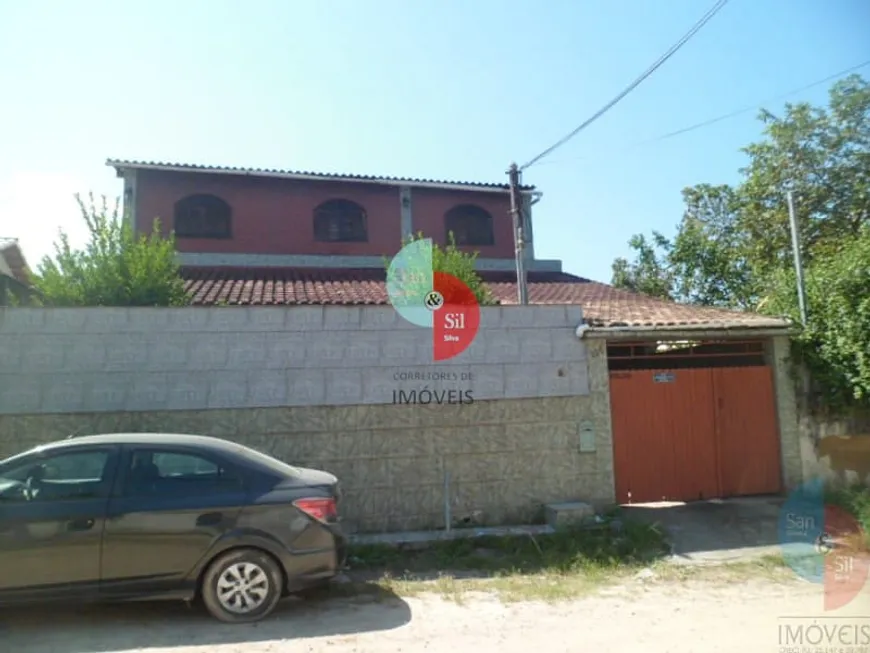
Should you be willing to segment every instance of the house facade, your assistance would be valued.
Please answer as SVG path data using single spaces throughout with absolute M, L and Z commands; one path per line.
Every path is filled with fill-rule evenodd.
M 562 271 L 562 262 L 538 258 L 534 249 L 533 206 L 541 196 L 534 187 L 522 188 L 526 234 L 532 236 L 526 252 L 529 303 L 582 308 L 582 321 L 576 334 L 588 350 L 590 388 L 611 413 L 590 422 L 610 452 L 594 473 L 617 503 L 680 500 L 779 493 L 800 483 L 803 474 L 794 389 L 788 362 L 791 325 L 787 320 L 748 313 L 683 305 L 632 293 Z M 231 305 L 250 307 L 315 305 L 320 307 L 387 306 L 384 257 L 396 254 L 406 236 L 419 232 L 443 245 L 452 231 L 460 248 L 479 253 L 478 270 L 494 296 L 504 305 L 516 304 L 516 278 L 508 186 L 504 185 L 208 167 L 109 160 L 123 182 L 127 214 L 140 232 L 148 230 L 158 217 L 165 231 L 174 230 L 187 289 L 195 306 Z M 567 493 L 561 500 L 581 498 Z
M 149 232 L 158 217 L 165 233 L 174 230 L 182 263 L 190 267 L 254 267 L 315 269 L 332 268 L 354 269 L 383 268 L 383 257 L 395 255 L 407 237 L 421 232 L 443 246 L 450 231 L 460 249 L 478 252 L 481 270 L 510 271 L 514 269 L 514 246 L 509 193 L 507 185 L 247 169 L 222 168 L 109 160 L 124 182 L 124 210 L 139 232 Z M 560 262 L 535 260 L 533 240 L 532 207 L 541 195 L 532 187 L 522 188 L 526 233 L 529 241 L 526 252 L 531 271 L 561 272 Z

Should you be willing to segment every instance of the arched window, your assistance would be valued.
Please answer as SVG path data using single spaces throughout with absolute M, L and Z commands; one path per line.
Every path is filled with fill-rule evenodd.
M 450 233 L 452 233 L 457 246 L 494 246 L 493 219 L 489 212 L 475 205 L 461 205 L 453 208 L 445 214 L 445 227 L 448 244 L 450 240 Z
M 314 210 L 314 233 L 316 241 L 325 242 L 364 242 L 368 241 L 365 209 L 351 200 L 335 199 L 324 202 Z
M 188 196 L 176 202 L 174 209 L 174 231 L 177 238 L 211 238 L 220 239 L 232 237 L 231 220 L 232 210 L 228 203 L 214 195 L 201 194 Z

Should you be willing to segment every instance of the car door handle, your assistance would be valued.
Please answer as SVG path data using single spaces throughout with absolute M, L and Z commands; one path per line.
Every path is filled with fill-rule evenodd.
M 96 521 L 92 518 L 83 518 L 68 522 L 68 530 L 78 532 L 90 530 L 94 525 Z
M 223 514 L 219 512 L 215 512 L 211 513 L 206 513 L 199 516 L 196 522 L 197 526 L 214 526 L 220 524 L 223 520 Z

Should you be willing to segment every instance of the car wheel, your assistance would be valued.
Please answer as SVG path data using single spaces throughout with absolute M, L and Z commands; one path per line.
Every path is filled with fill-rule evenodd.
M 283 577 L 278 565 L 269 555 L 255 549 L 243 549 L 229 552 L 219 557 L 210 565 L 203 578 L 201 594 L 204 605 L 210 614 L 218 620 L 228 623 L 247 623 L 260 620 L 272 612 L 282 595 Z

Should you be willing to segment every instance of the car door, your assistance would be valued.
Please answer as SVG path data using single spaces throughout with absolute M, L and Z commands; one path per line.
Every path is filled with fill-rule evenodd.
M 101 541 L 109 496 L 117 467 L 117 448 L 109 446 L 71 447 L 50 449 L 11 459 L 0 466 L 0 575 L 0 600 L 29 600 L 47 597 L 58 598 L 95 591 L 99 586 Z
M 110 500 L 103 542 L 101 573 L 102 579 L 101 591 L 107 595 L 183 593 L 189 590 L 183 583 L 189 573 L 221 535 L 233 529 L 246 499 L 244 473 L 214 454 L 186 448 L 131 446 L 122 457 L 122 468 L 117 490 Z

